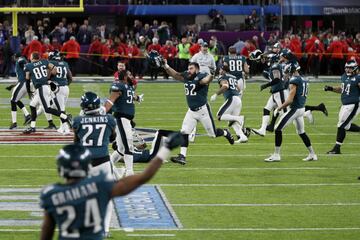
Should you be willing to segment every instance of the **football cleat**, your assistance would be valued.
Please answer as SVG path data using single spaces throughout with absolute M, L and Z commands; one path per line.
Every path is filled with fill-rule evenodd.
M 274 130 L 274 125 L 271 124 L 266 127 L 266 131 L 273 132 Z
M 25 117 L 24 124 L 22 125 L 25 125 L 30 124 L 31 120 L 31 118 L 30 114 L 26 116 Z
M 244 133 L 244 134 L 248 139 L 251 134 L 251 128 L 246 127 L 242 129 Z
M 72 126 L 72 115 L 71 114 L 67 114 L 67 118 L 66 121 L 69 125 L 70 129 Z
M 340 148 L 334 147 L 333 149 L 327 152 L 327 154 L 333 155 L 337 154 L 341 154 Z
M 320 110 L 325 114 L 323 115 L 328 116 L 328 112 L 326 107 L 324 103 L 320 103 L 322 104 L 319 104 Z
M 132 170 L 130 170 L 126 169 L 125 172 L 125 177 L 131 176 L 134 175 L 134 171 Z
M 304 118 L 305 116 L 308 120 L 310 124 L 314 124 L 314 117 L 312 113 L 313 112 L 309 110 L 304 113 Z
M 310 154 L 305 158 L 301 160 L 305 161 L 317 161 L 318 159 L 316 154 Z
M 251 129 L 252 132 L 260 136 L 264 137 L 266 135 L 265 131 L 261 131 L 258 129 Z
M 37 132 L 36 131 L 36 129 L 31 127 L 28 128 L 23 131 L 23 134 L 29 134 Z
M 248 142 L 248 138 L 247 137 L 245 138 L 240 138 L 236 141 L 233 143 L 237 144 L 244 143 Z
M 263 160 L 266 162 L 277 162 L 281 160 L 281 158 L 279 154 L 272 154 L 271 156 Z
M 50 122 L 48 126 L 43 129 L 45 129 L 49 130 L 52 129 L 56 130 L 57 128 L 55 124 L 51 122 L 51 124 Z
M 10 130 L 18 128 L 17 127 L 17 123 L 15 122 L 16 123 L 12 123 L 9 128 Z
M 171 157 L 170 160 L 175 163 L 180 163 L 178 164 L 185 165 L 187 163 L 186 160 L 185 156 L 181 154 L 177 154 L 179 155 L 175 157 Z
M 233 145 L 235 140 L 234 139 L 229 130 L 228 129 L 224 129 L 224 136 L 228 141 L 231 145 Z

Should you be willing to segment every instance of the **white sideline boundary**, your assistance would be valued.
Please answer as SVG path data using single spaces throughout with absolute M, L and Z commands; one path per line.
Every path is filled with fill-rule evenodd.
M 115 232 L 119 231 L 132 232 L 138 231 L 151 232 L 155 231 L 158 232 L 164 231 L 165 232 L 188 231 L 202 232 L 202 231 L 206 232 L 217 231 L 235 231 L 258 232 L 273 232 L 271 231 L 279 232 L 283 232 L 306 231 L 359 231 L 360 227 L 348 227 L 330 228 L 324 227 L 326 228 L 193 228 L 171 229 L 122 229 L 124 228 L 116 229 L 111 229 L 111 231 Z M 25 229 L 27 228 L 22 229 L 0 228 L 0 232 L 39 232 L 39 229 L 33 228 L 35 229 Z

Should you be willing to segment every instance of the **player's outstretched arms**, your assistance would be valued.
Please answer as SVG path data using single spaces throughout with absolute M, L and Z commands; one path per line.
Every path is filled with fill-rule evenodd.
M 338 93 L 341 93 L 342 91 L 341 87 L 336 87 L 325 85 L 324 87 L 324 91 L 330 91 Z
M 180 81 L 184 81 L 184 77 L 178 72 L 172 68 L 168 65 L 166 59 L 164 59 L 164 63 L 163 67 L 169 76 L 173 77 L 176 80 Z
M 168 156 L 171 150 L 181 145 L 183 140 L 182 134 L 178 132 L 170 134 L 157 154 L 150 162 L 145 170 L 141 173 L 126 177 L 122 179 L 115 183 L 111 193 L 112 197 L 125 195 L 129 193 L 148 181 L 154 176 Z

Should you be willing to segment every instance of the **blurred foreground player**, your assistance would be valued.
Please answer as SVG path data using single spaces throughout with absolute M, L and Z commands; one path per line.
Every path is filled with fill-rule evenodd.
M 101 240 L 104 234 L 104 220 L 108 203 L 113 197 L 126 195 L 151 179 L 156 173 L 168 156 L 171 150 L 175 148 L 181 144 L 182 138 L 181 133 L 176 133 L 168 137 L 164 145 L 142 173 L 126 177 L 118 181 L 109 180 L 103 172 L 96 176 L 89 176 L 90 163 L 92 158 L 89 150 L 79 145 L 68 145 L 61 149 L 57 158 L 57 164 L 59 175 L 65 179 L 65 184 L 54 184 L 46 187 L 41 191 L 40 204 L 44 211 L 44 218 L 41 230 L 41 235 L 40 239 L 45 240 L 52 239 L 55 231 L 55 225 L 59 227 L 59 240 L 72 239 Z

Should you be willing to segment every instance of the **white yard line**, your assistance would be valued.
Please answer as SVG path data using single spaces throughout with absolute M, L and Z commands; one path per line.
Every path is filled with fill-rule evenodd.
M 266 232 L 270 231 L 270 232 L 274 231 L 281 232 L 304 231 L 359 231 L 360 227 L 348 227 L 328 228 L 324 227 L 326 228 L 193 228 L 171 229 L 134 229 L 131 231 L 135 231 L 152 232 L 154 231 L 159 232 L 163 231 L 166 232 L 181 231 L 208 232 L 214 232 L 218 231 L 220 232 L 235 231 L 258 232 L 262 232 L 260 231 Z M 36 228 L 32 229 L 26 229 L 28 228 L 20 229 L 15 229 L 9 228 L 11 229 L 0 228 L 0 232 L 39 232 L 39 229 Z M 121 228 L 119 229 L 111 229 L 111 231 L 124 231 L 126 230 Z
M 358 183 L 258 183 L 260 184 L 252 183 L 226 184 L 208 183 L 191 184 L 175 183 L 169 183 L 147 184 L 151 186 L 172 187 L 310 187 L 315 186 L 313 187 L 324 186 L 360 186 L 360 182 Z M 0 192 L 39 192 L 41 188 L 45 185 L 17 184 L 19 185 L 14 184 L 6 185 L 2 184 L 4 185 L 0 185 Z M 34 190 L 35 186 L 39 189 Z M 28 190 L 28 188 L 32 188 Z
M 236 154 L 197 154 L 189 155 L 192 157 L 234 157 L 238 158 L 249 157 L 265 157 L 270 155 L 270 151 L 269 154 L 240 154 L 242 153 Z M 3 154 L 0 158 L 54 158 L 54 156 L 52 155 L 36 155 L 32 156 L 20 155 L 7 155 L 3 156 Z M 336 156 L 325 154 L 316 154 L 319 156 L 338 157 L 357 157 L 360 155 L 355 153 L 353 154 L 348 153 L 350 154 L 343 154 Z M 284 157 L 305 157 L 306 153 L 304 151 L 304 154 L 283 154 Z
M 261 170 L 259 171 L 266 170 L 351 170 L 360 169 L 360 167 L 351 167 L 345 168 L 341 167 L 337 168 L 321 167 L 232 167 L 216 168 L 218 167 L 210 168 L 202 168 L 198 167 L 194 168 L 190 167 L 185 167 L 181 169 L 183 170 L 181 171 L 194 171 L 203 170 L 210 171 L 208 170 L 217 171 L 231 171 L 252 170 Z M 56 171 L 56 168 L 0 168 L 0 171 Z M 169 171 L 173 170 L 175 171 L 179 171 L 179 168 L 163 168 L 162 172 L 163 171 Z M 134 166 L 136 167 L 134 168 L 140 171 L 144 168 Z
M 309 206 L 360 206 L 360 203 L 297 203 L 299 204 L 293 203 L 272 203 L 274 204 L 269 203 L 251 204 L 244 203 L 242 204 L 171 204 L 172 206 L 177 207 L 288 207 Z

